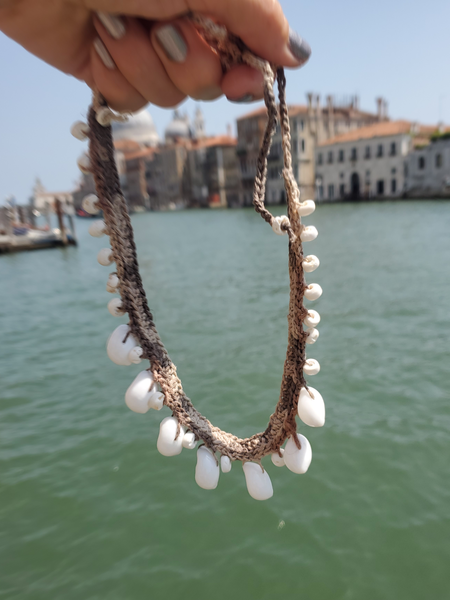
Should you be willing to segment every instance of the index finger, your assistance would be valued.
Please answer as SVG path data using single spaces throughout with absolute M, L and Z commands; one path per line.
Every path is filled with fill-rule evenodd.
M 215 18 L 231 32 L 241 38 L 246 45 L 259 56 L 277 65 L 289 67 L 298 67 L 307 61 L 311 52 L 308 44 L 303 38 L 290 29 L 289 25 L 278 0 L 125 0 L 84 0 L 83 4 L 94 11 L 98 11 L 135 16 L 153 20 L 162 20 L 171 19 L 190 12 L 197 12 Z

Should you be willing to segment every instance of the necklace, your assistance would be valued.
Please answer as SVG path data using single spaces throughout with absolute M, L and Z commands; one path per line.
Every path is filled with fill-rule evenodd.
M 107 354 L 118 365 L 139 364 L 143 359 L 150 360 L 150 367 L 139 374 L 126 392 L 125 399 L 129 409 L 144 414 L 151 408 L 159 411 L 165 404 L 173 413 L 161 422 L 157 448 L 165 456 L 175 456 L 185 448 L 194 449 L 199 441 L 195 479 L 198 485 L 205 489 L 216 489 L 220 472 L 230 472 L 233 461 L 242 461 L 248 492 L 256 500 L 265 500 L 273 495 L 272 482 L 261 462 L 263 457 L 270 454 L 274 464 L 299 474 L 306 472 L 312 459 L 311 447 L 306 437 L 297 432 L 296 415 L 308 426 L 319 427 L 325 423 L 325 408 L 320 392 L 308 386 L 305 377 L 317 374 L 321 367 L 315 359 L 306 359 L 306 345 L 314 343 L 318 337 L 319 313 L 305 307 L 302 301 L 319 299 L 323 289 L 317 284 L 306 284 L 304 273 L 313 272 L 319 265 L 318 257 L 304 255 L 302 244 L 318 237 L 316 227 L 302 225 L 301 217 L 310 215 L 316 207 L 313 200 L 300 201 L 299 189 L 292 170 L 291 143 L 284 71 L 253 55 L 240 40 L 208 19 L 195 15 L 190 16 L 199 32 L 218 54 L 225 70 L 235 63 L 244 63 L 260 70 L 264 77 L 264 97 L 268 118 L 260 149 L 254 186 L 253 201 L 255 209 L 278 235 L 288 235 L 290 292 L 288 319 L 288 343 L 279 399 L 265 431 L 245 439 L 241 439 L 215 426 L 196 409 L 184 391 L 176 370 L 158 334 L 152 313 L 148 305 L 139 270 L 132 226 L 120 184 L 114 156 L 111 121 L 125 118 L 110 111 L 103 98 L 96 93 L 89 111 L 88 124 L 77 122 L 72 128 L 72 134 L 81 139 L 89 138 L 89 161 L 81 164 L 81 168 L 93 174 L 97 193 L 84 198 L 83 208 L 93 214 L 102 209 L 105 220 L 93 223 L 89 230 L 94 237 L 109 235 L 110 247 L 100 250 L 97 259 L 104 267 L 115 263 L 117 270 L 108 277 L 107 292 L 121 294 L 109 302 L 108 309 L 115 316 L 128 314 L 129 322 L 116 328 L 107 342 Z M 287 215 L 274 217 L 264 205 L 268 157 L 277 119 L 281 129 L 284 164 L 283 175 L 287 199 Z M 274 91 L 275 80 L 278 87 L 278 108 Z

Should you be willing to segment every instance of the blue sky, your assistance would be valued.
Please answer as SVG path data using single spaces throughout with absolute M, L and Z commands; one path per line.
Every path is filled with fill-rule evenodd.
M 375 96 L 382 95 L 388 99 L 390 118 L 404 118 L 434 124 L 440 119 L 450 122 L 450 38 L 448 31 L 450 20 L 450 2 L 446 0 L 431 0 L 427 3 L 410 0 L 379 0 L 375 2 L 318 0 L 311 2 L 300 0 L 282 0 L 282 5 L 292 26 L 310 42 L 314 53 L 306 68 L 288 73 L 288 102 L 305 103 L 305 92 L 313 91 L 325 97 L 329 93 L 339 96 L 360 94 L 362 108 L 375 110 Z M 85 115 L 91 94 L 85 85 L 58 72 L 29 54 L 0 33 L 0 204 L 7 195 L 14 194 L 20 203 L 27 201 L 35 178 L 39 176 L 49 191 L 72 189 L 78 176 L 76 160 L 84 146 L 69 135 L 70 124 Z M 236 117 L 255 107 L 234 105 L 222 99 L 213 103 L 202 103 L 208 134 L 225 132 L 227 123 L 234 125 Z M 150 110 L 160 135 L 171 117 L 171 111 L 149 106 Z M 195 103 L 188 101 L 183 106 L 192 116 Z

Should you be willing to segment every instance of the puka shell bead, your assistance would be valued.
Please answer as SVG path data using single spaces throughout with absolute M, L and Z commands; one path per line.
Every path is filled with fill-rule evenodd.
M 304 297 L 309 300 L 312 301 L 316 300 L 321 297 L 323 291 L 320 285 L 315 283 L 314 283 L 307 286 L 304 293 Z
M 93 237 L 99 238 L 105 235 L 106 231 L 106 225 L 104 221 L 100 220 L 96 220 L 89 226 L 88 230 L 89 234 Z
M 297 474 L 302 474 L 306 473 L 310 465 L 312 458 L 312 452 L 310 442 L 301 434 L 296 434 L 301 446 L 301 449 L 298 448 L 293 437 L 289 438 L 285 448 L 285 452 L 284 457 L 287 468 L 291 471 Z
M 108 356 L 115 364 L 127 366 L 132 364 L 133 361 L 130 359 L 130 355 L 135 349 L 137 347 L 142 351 L 138 346 L 138 342 L 130 332 L 129 326 L 125 324 L 120 324 L 113 332 L 110 336 L 107 343 L 107 352 Z
M 160 423 L 160 430 L 157 442 L 157 450 L 164 456 L 174 456 L 181 453 L 183 446 L 182 444 L 185 433 L 184 427 L 180 426 L 180 431 L 178 437 L 177 437 L 178 420 L 174 417 L 167 417 Z
M 88 138 L 89 128 L 88 124 L 82 121 L 75 121 L 77 122 L 73 123 L 70 129 L 72 136 L 81 141 L 83 141 Z
M 313 310 L 308 310 L 308 313 L 304 320 L 304 324 L 308 327 L 315 327 L 319 324 L 321 319 L 320 315 L 317 311 Z
M 317 340 L 319 337 L 319 332 L 317 329 L 313 328 L 308 328 L 306 331 L 308 335 L 306 339 L 306 344 L 314 344 Z
M 103 248 L 98 252 L 97 256 L 97 260 L 99 264 L 103 266 L 107 266 L 111 265 L 114 261 L 113 262 L 113 257 L 112 250 L 109 248 Z
M 182 446 L 187 449 L 193 449 L 197 446 L 197 442 L 195 438 L 195 434 L 192 432 L 188 432 L 183 436 Z
M 92 215 L 94 215 L 98 213 L 99 212 L 99 208 L 97 207 L 98 197 L 94 194 L 88 194 L 82 201 L 82 208 L 88 213 Z
M 320 365 L 318 361 L 314 359 L 307 359 L 304 365 L 303 370 L 306 375 L 312 376 L 318 374 L 320 370 Z
M 308 391 L 306 388 L 302 388 L 300 392 L 298 406 L 298 415 L 305 424 L 311 427 L 322 427 L 325 422 L 325 407 L 323 399 L 320 393 L 315 389 L 309 386 Z
M 211 450 L 204 445 L 197 450 L 197 462 L 195 472 L 195 480 L 199 487 L 208 490 L 212 490 L 216 488 L 218 484 L 220 472 L 219 466 L 215 456 Z
M 220 460 L 221 468 L 221 469 L 223 473 L 227 473 L 231 471 L 232 465 L 231 459 L 228 456 L 222 455 Z
M 113 298 L 108 302 L 107 307 L 109 312 L 112 316 L 117 317 L 123 316 L 127 312 L 122 309 L 122 302 L 120 298 Z
M 281 457 L 277 452 L 272 454 L 271 457 L 272 462 L 275 466 L 279 467 L 283 467 L 285 465 L 284 454 L 285 450 L 281 447 L 280 451 L 282 455 Z
M 153 387 L 151 393 L 152 392 L 148 401 L 149 407 L 153 409 L 158 411 L 161 410 L 164 404 L 164 395 L 163 393 L 158 391 L 154 391 L 156 387 Z
M 81 172 L 87 174 L 91 172 L 91 164 L 89 156 L 86 154 L 82 154 L 77 160 L 77 165 Z
M 320 263 L 320 262 L 317 256 L 313 255 L 309 255 L 304 258 L 302 264 L 304 271 L 309 273 L 314 271 L 319 267 Z
M 271 225 L 273 230 L 276 234 L 281 236 L 287 234 L 287 231 L 284 230 L 280 227 L 284 224 L 288 226 L 290 225 L 289 218 L 285 215 L 281 216 L 273 217 Z
M 142 414 L 147 413 L 150 408 L 149 401 L 153 393 L 152 388 L 154 384 L 154 379 L 152 373 L 146 370 L 138 374 L 126 392 L 125 397 L 126 405 L 134 412 Z
M 106 287 L 107 292 L 112 293 L 116 293 L 118 289 L 119 283 L 119 278 L 113 273 L 109 275 L 109 276 Z
M 259 464 L 252 462 L 247 462 L 243 465 L 243 469 L 246 481 L 247 489 L 251 497 L 256 500 L 261 501 L 267 500 L 273 496 L 273 489 L 271 481 L 267 471 L 263 470 Z
M 311 214 L 315 211 L 316 206 L 314 201 L 312 200 L 307 200 L 305 201 L 300 203 L 298 207 L 298 212 L 301 217 L 309 216 Z
M 316 239 L 318 235 L 318 230 L 313 226 L 306 226 L 302 231 L 300 237 L 302 242 L 307 242 L 312 241 Z
M 141 359 L 143 352 L 142 348 L 138 346 L 133 347 L 128 354 L 128 359 L 131 365 L 132 364 L 139 364 L 141 361 Z

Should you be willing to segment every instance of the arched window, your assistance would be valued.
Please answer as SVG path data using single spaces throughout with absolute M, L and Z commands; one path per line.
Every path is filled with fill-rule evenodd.
M 418 166 L 419 170 L 423 170 L 425 167 L 425 158 L 421 156 L 418 160 Z
M 441 168 L 443 163 L 442 156 L 442 154 L 438 153 L 435 158 L 435 162 L 436 168 Z

